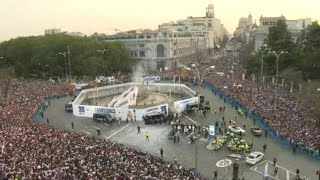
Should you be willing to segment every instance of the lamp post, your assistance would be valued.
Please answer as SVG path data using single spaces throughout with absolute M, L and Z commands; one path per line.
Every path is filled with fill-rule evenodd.
M 261 78 L 260 76 L 261 80 L 261 85 L 263 85 L 263 73 L 264 59 L 264 52 L 268 50 L 268 51 L 271 49 L 267 48 L 267 46 L 265 43 L 264 45 L 261 52 L 262 52 L 261 63 Z
M 196 64 L 195 63 L 191 64 L 191 67 L 193 67 L 186 70 L 192 70 L 197 77 L 199 81 L 199 85 L 198 83 L 199 87 L 200 85 L 204 79 L 206 75 L 208 75 L 210 70 L 216 69 L 214 68 L 216 67 L 212 65 L 208 67 L 204 70 L 202 74 L 200 74 L 200 72 Z
M 69 78 L 72 79 L 71 70 L 70 56 L 70 53 L 69 46 L 67 46 L 67 53 L 68 57 L 69 71 Z
M 279 59 L 282 54 L 286 54 L 287 53 L 286 51 L 282 51 L 278 53 L 279 52 L 273 51 L 269 52 L 271 51 L 268 52 L 271 53 L 275 55 L 276 57 L 276 86 L 275 101 L 275 105 L 274 109 L 275 113 L 275 121 L 277 121 L 277 102 L 278 86 L 278 73 Z
M 198 86 L 200 86 L 205 77 L 206 76 L 211 72 L 209 71 L 215 69 L 215 66 L 212 65 L 208 67 L 204 70 L 202 74 L 200 74 L 200 72 L 196 64 L 194 62 L 192 65 L 191 63 L 191 67 L 193 68 L 185 67 L 186 70 L 192 70 L 197 77 L 199 81 Z M 200 96 L 198 96 L 198 110 L 200 106 Z
M 104 57 L 104 53 L 109 51 L 106 49 L 100 49 L 96 51 L 99 53 L 101 53 L 101 54 L 103 58 L 103 71 L 104 77 L 106 75 L 105 72 L 105 65 L 104 61 L 105 61 Z
M 287 52 L 286 51 L 282 51 L 278 53 L 279 52 L 273 51 L 269 51 L 269 53 L 271 53 L 275 55 L 276 57 L 276 88 L 278 88 L 278 71 L 279 59 L 282 54 L 286 54 Z
M 67 67 L 67 63 L 66 60 L 67 62 L 66 58 L 67 52 L 59 52 L 58 55 L 63 55 L 65 60 L 65 69 L 66 73 L 65 71 L 66 75 L 66 82 L 68 79 Z

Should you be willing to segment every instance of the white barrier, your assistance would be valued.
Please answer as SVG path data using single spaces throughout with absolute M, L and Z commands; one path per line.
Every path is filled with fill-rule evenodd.
M 179 113 L 180 113 L 186 110 L 187 105 L 189 104 L 193 104 L 198 103 L 199 98 L 198 97 L 195 97 L 191 98 L 178 101 L 176 101 L 173 103 L 174 105 L 175 110 Z
M 143 120 L 143 116 L 147 115 L 163 113 L 167 115 L 169 109 L 168 104 L 162 104 L 160 105 L 159 105 L 142 109 L 129 109 L 123 108 L 103 107 L 99 106 L 81 105 L 77 105 L 73 106 L 73 113 L 75 116 L 84 117 L 88 117 L 92 118 L 94 113 L 103 113 L 110 114 L 110 115 L 118 120 L 126 121 L 127 117 L 129 121 L 135 121 L 133 120 L 141 121 Z
M 75 116 L 86 117 L 93 117 L 93 113 L 108 113 L 112 116 L 118 119 L 125 120 L 128 118 L 128 120 L 134 119 L 133 120 L 141 121 L 143 116 L 147 114 L 166 113 L 167 115 L 169 109 L 168 104 L 163 104 L 147 108 L 141 109 L 130 109 L 124 104 L 132 105 L 136 104 L 136 100 L 138 92 L 138 87 L 154 87 L 159 88 L 159 91 L 162 87 L 175 88 L 179 88 L 187 94 L 191 96 L 196 96 L 197 93 L 190 88 L 184 84 L 160 83 L 149 83 L 148 85 L 141 82 L 131 82 L 129 83 L 119 84 L 90 89 L 82 90 L 73 103 L 73 113 Z M 106 96 L 111 95 L 114 89 L 121 91 L 129 92 L 128 94 L 122 93 L 124 95 L 123 101 L 119 102 L 114 102 L 117 107 L 106 107 L 90 105 L 81 105 L 85 99 L 92 99 L 96 96 L 95 92 L 98 91 L 100 96 Z M 177 106 L 179 110 L 184 110 L 187 104 L 194 102 L 198 103 L 198 97 L 194 97 L 187 99 L 183 100 L 174 102 L 174 106 Z M 134 89 L 130 89 L 134 87 Z M 184 102 L 187 101 L 188 103 Z

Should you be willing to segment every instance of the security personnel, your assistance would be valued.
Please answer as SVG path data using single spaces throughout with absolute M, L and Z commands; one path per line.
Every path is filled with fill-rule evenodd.
M 265 143 L 263 146 L 263 151 L 265 152 L 267 148 L 267 145 Z
M 99 128 L 96 129 L 98 136 L 100 136 L 100 132 L 101 133 Z
M 161 158 L 163 158 L 163 154 L 164 152 L 162 148 L 161 147 L 160 152 Z
M 177 158 L 175 155 L 174 159 L 174 163 L 177 164 L 178 159 Z

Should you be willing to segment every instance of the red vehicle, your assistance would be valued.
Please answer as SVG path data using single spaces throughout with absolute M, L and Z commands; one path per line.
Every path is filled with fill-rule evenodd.
M 257 136 L 261 136 L 262 134 L 262 132 L 260 128 L 255 126 L 256 127 L 252 127 L 250 128 L 253 135 Z

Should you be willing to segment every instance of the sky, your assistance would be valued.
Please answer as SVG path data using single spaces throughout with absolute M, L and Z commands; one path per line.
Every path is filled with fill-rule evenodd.
M 288 19 L 294 19 L 310 17 L 313 20 L 320 20 L 320 15 L 319 10 L 320 4 L 320 0 L 210 0 L 110 0 L 0 0 L 0 41 L 8 40 L 19 36 L 42 35 L 45 29 L 56 28 L 71 32 L 81 32 L 87 35 L 91 35 L 95 32 L 110 34 L 115 33 L 114 29 L 118 29 L 124 31 L 135 29 L 156 29 L 161 23 L 185 19 L 189 16 L 204 16 L 207 5 L 211 3 L 215 5 L 215 17 L 220 19 L 229 32 L 233 33 L 238 24 L 239 17 L 247 17 L 250 12 L 258 24 L 261 15 L 266 16 L 279 16 L 283 15 Z

